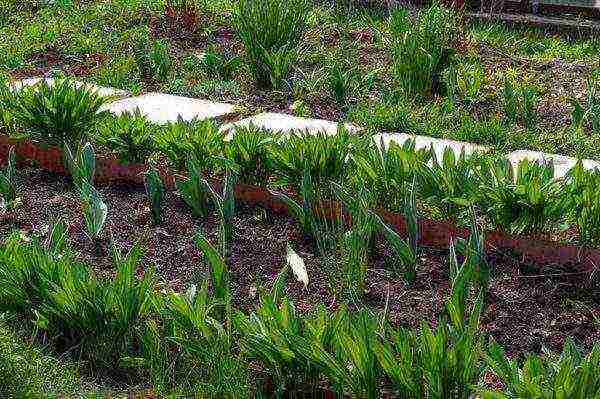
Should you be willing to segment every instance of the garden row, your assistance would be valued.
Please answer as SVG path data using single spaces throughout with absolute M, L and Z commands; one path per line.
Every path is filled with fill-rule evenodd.
M 69 229 L 63 222 L 52 225 L 46 239 L 25 239 L 18 233 L 12 234 L 0 246 L 0 309 L 18 322 L 34 325 L 39 337 L 48 337 L 51 350 L 80 360 L 95 375 L 106 375 L 127 380 L 137 386 L 138 394 L 154 397 L 165 395 L 240 398 L 282 396 L 378 398 L 391 397 L 418 399 L 451 397 L 466 399 L 477 393 L 482 398 L 537 398 L 537 391 L 577 399 L 596 398 L 600 393 L 600 346 L 596 345 L 590 353 L 583 355 L 569 339 L 562 354 L 527 355 L 521 361 L 511 360 L 497 342 L 486 343 L 485 334 L 480 327 L 480 317 L 488 302 L 482 237 L 478 231 L 468 241 L 456 240 L 449 253 L 451 292 L 435 329 L 423 321 L 419 329 L 395 328 L 388 323 L 386 311 L 379 315 L 365 307 L 352 311 L 344 305 L 338 311 L 330 311 L 320 304 L 309 314 L 301 313 L 285 294 L 286 281 L 291 273 L 302 280 L 303 261 L 293 250 L 288 250 L 287 263 L 270 287 L 261 287 L 260 302 L 249 314 L 232 307 L 231 279 L 234 273 L 217 247 L 212 246 L 201 231 L 194 239 L 203 253 L 209 270 L 206 280 L 182 292 L 160 289 L 160 278 L 151 267 L 139 278 L 135 276 L 144 251 L 137 244 L 126 254 L 114 246 L 111 257 L 117 273 L 114 279 L 100 278 L 81 262 L 71 248 Z M 51 393 L 48 386 L 60 386 L 56 380 L 36 387 L 35 378 L 15 381 L 3 373 L 14 371 L 18 375 L 32 368 L 9 355 L 16 350 L 10 345 L 0 356 L 0 393 L 25 397 Z M 57 377 L 57 370 L 36 371 Z M 56 394 L 80 396 L 80 392 L 62 392 Z
M 235 173 L 238 199 L 255 204 L 259 203 L 279 210 L 287 208 L 269 189 L 292 192 L 305 209 L 343 199 L 329 187 L 332 182 L 342 186 L 353 197 L 366 189 L 363 207 L 384 211 L 384 219 L 402 233 L 407 232 L 404 218 L 407 198 L 414 194 L 418 208 L 421 244 L 446 247 L 451 236 L 468 236 L 468 229 L 460 228 L 470 222 L 471 207 L 475 207 L 478 219 L 489 231 L 486 244 L 497 249 L 512 249 L 536 263 L 568 263 L 590 268 L 600 260 L 597 250 L 592 249 L 600 237 L 596 221 L 600 219 L 598 185 L 600 172 L 585 169 L 594 165 L 573 161 L 570 172 L 565 167 L 556 178 L 552 162 L 523 160 L 513 163 L 501 156 L 476 152 L 481 148 L 458 143 L 449 148 L 428 148 L 424 139 L 401 135 L 402 140 L 360 134 L 354 126 L 337 126 L 329 122 L 282 118 L 274 121 L 270 113 L 218 129 L 216 122 L 196 120 L 216 115 L 200 101 L 185 109 L 186 99 L 174 97 L 158 98 L 161 125 L 149 122 L 146 116 L 153 113 L 147 102 L 153 97 L 133 97 L 134 112 L 123 108 L 123 102 L 108 103 L 98 93 L 67 81 L 45 81 L 20 90 L 5 90 L 3 97 L 5 127 L 15 136 L 28 137 L 25 141 L 2 139 L 2 155 L 6 157 L 13 142 L 19 158 L 55 172 L 67 172 L 63 151 L 82 157 L 83 143 L 90 142 L 108 156 L 100 157 L 89 180 L 141 183 L 149 170 L 159 170 L 160 186 L 177 187 L 193 210 L 201 216 L 207 193 L 199 180 L 203 175 L 213 182 L 225 174 Z M 9 201 L 17 195 L 9 189 L 4 196 Z M 105 110 L 110 108 L 120 116 L 112 116 Z M 179 118 L 177 122 L 167 122 L 174 114 Z M 175 98 L 171 108 L 166 104 Z

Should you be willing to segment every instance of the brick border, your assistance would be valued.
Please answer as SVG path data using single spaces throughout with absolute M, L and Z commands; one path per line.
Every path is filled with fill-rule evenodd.
M 590 272 L 600 265 L 600 249 L 569 245 L 551 241 L 511 236 L 504 232 L 491 230 L 486 232 L 486 245 L 490 248 L 515 252 L 519 254 L 524 262 L 533 262 L 542 267 L 546 265 L 568 265 L 576 271 Z M 22 141 L 12 140 L 6 136 L 0 134 L 0 161 L 5 163 L 10 147 L 14 146 L 18 161 L 18 165 L 39 167 L 48 171 L 63 174 L 68 174 L 63 162 L 62 151 L 56 147 L 45 148 L 28 140 Z M 96 169 L 95 180 L 100 183 L 143 184 L 143 174 L 150 167 L 146 164 L 137 164 L 123 165 L 116 157 L 98 156 L 96 160 Z M 451 237 L 469 237 L 469 230 L 458 227 L 453 223 L 420 218 L 419 223 L 421 231 L 420 245 L 447 250 Z M 265 207 L 279 213 L 287 213 L 287 207 L 272 194 L 267 188 L 250 185 L 238 184 L 235 188 L 235 197 L 243 203 Z M 401 234 L 406 234 L 406 224 L 404 218 L 399 214 L 382 210 L 380 215 Z M 332 218 L 340 214 L 344 206 L 338 202 L 320 203 L 316 211 L 328 218 Z M 170 170 L 164 168 L 160 170 L 168 188 L 173 189 L 175 176 Z

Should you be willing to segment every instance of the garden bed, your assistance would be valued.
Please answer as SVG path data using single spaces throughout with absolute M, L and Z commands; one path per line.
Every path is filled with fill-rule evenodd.
M 100 190 L 110 210 L 106 226 L 108 234 L 96 245 L 87 236 L 77 195 L 67 178 L 30 168 L 24 172 L 22 204 L 18 210 L 3 214 L 0 230 L 0 237 L 4 240 L 13 229 L 20 230 L 24 237 L 46 234 L 51 221 L 61 218 L 67 221 L 74 248 L 79 255 L 99 276 L 114 276 L 108 236 L 112 236 L 117 247 L 127 249 L 139 241 L 146 250 L 140 274 L 155 266 L 165 285 L 182 292 L 192 282 L 200 281 L 208 272 L 200 250 L 194 243 L 195 234 L 200 227 L 215 241 L 217 233 L 215 215 L 203 220 L 194 219 L 181 199 L 174 193 L 168 194 L 164 225 L 153 226 L 144 191 L 140 187 L 115 185 L 106 186 Z M 587 273 L 578 273 L 569 268 L 553 267 L 538 268 L 530 263 L 521 263 L 518 256 L 507 253 L 489 252 L 488 258 L 492 266 L 493 276 L 490 283 L 489 304 L 482 318 L 482 328 L 513 354 L 531 351 L 539 352 L 543 346 L 559 351 L 567 337 L 573 338 L 585 348 L 590 348 L 600 337 L 600 293 Z M 334 311 L 343 303 L 333 295 L 337 287 L 336 264 L 327 262 L 317 254 L 314 243 L 304 237 L 293 219 L 260 207 L 251 207 L 239 205 L 234 219 L 233 250 L 229 260 L 234 303 L 242 309 L 251 310 L 258 302 L 261 289 L 269 289 L 286 262 L 286 246 L 290 242 L 305 260 L 309 278 L 309 286 L 305 290 L 301 283 L 290 281 L 286 286 L 286 294 L 294 300 L 298 309 L 306 314 L 319 303 Z M 372 310 L 383 311 L 386 307 L 393 324 L 416 327 L 424 320 L 434 323 L 440 315 L 449 290 L 447 251 L 428 249 L 424 252 L 416 283 L 408 285 L 386 268 L 386 251 L 384 242 L 380 239 L 368 271 L 366 303 Z

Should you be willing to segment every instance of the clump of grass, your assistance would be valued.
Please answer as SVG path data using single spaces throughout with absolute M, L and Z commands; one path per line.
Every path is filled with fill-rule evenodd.
M 583 103 L 576 99 L 570 101 L 573 107 L 572 114 L 572 124 L 574 128 L 580 130 L 586 127 L 594 134 L 600 133 L 600 69 L 591 74 L 588 80 L 586 100 Z
M 137 108 L 133 113 L 126 112 L 116 117 L 107 118 L 105 122 L 98 128 L 98 133 L 94 138 L 96 142 L 118 156 L 121 161 L 125 163 L 144 163 L 152 154 L 155 148 L 153 136 L 155 132 L 158 128 L 148 121 Z
M 437 90 L 441 81 L 441 73 L 449 66 L 453 51 L 450 47 L 457 36 L 457 30 L 458 20 L 455 13 L 452 9 L 447 9 L 437 4 L 432 5 L 421 11 L 417 22 L 412 20 L 407 10 L 403 8 L 396 8 L 392 13 L 390 19 L 391 43 L 394 77 L 396 82 L 402 89 L 407 96 L 426 96 Z
M 349 111 L 349 119 L 361 126 L 372 129 L 396 132 L 414 132 L 416 129 L 415 119 L 412 114 L 413 108 L 412 104 L 407 100 L 402 97 L 397 96 L 393 98 L 382 98 L 375 101 L 361 102 L 351 107 Z
M 32 87 L 24 88 L 11 96 L 7 103 L 15 123 L 22 128 L 31 138 L 42 143 L 62 147 L 68 144 L 72 148 L 78 148 L 89 136 L 98 122 L 107 115 L 107 111 L 101 111 L 101 107 L 105 104 L 105 99 L 84 87 L 77 87 L 71 82 L 67 80 L 56 80 L 52 85 L 44 81 Z
M 538 91 L 536 87 L 527 82 L 515 83 L 515 78 L 510 76 L 505 79 L 503 92 L 504 106 L 504 111 L 507 121 L 511 123 L 521 122 L 527 129 L 533 129 L 537 122 L 537 117 L 536 108 L 538 100 Z
M 156 130 L 154 138 L 157 150 L 166 156 L 175 168 L 182 169 L 186 166 L 186 160 L 193 157 L 202 171 L 207 171 L 209 167 L 214 166 L 215 157 L 222 154 L 224 143 L 224 137 L 218 130 L 213 122 L 209 120 L 198 122 L 186 122 L 181 120 Z
M 309 10 L 309 2 L 305 0 L 240 0 L 236 8 L 235 25 L 239 36 L 244 43 L 249 69 L 259 87 L 281 89 L 284 80 L 289 74 L 297 56 L 297 48 L 302 38 L 306 23 Z
M 215 47 L 209 47 L 197 60 L 198 64 L 205 76 L 212 78 L 216 76 L 223 80 L 232 80 L 237 72 L 239 71 L 242 65 L 242 60 L 238 57 L 225 52 L 219 52 Z
M 270 155 L 270 148 L 275 144 L 276 138 L 273 134 L 259 129 L 253 126 L 246 128 L 238 128 L 227 137 L 224 150 L 226 158 L 235 164 L 239 174 L 241 183 L 252 184 L 265 187 L 269 180 L 272 170 Z

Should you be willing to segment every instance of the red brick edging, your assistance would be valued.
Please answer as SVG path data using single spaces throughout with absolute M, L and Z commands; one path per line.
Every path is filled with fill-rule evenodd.
M 532 262 L 540 266 L 550 264 L 571 265 L 575 271 L 590 271 L 600 265 L 600 250 L 595 248 L 587 248 L 550 241 L 511 236 L 499 231 L 486 231 L 486 246 L 500 250 L 508 250 L 519 254 L 524 262 Z M 54 147 L 43 147 L 27 140 L 23 141 L 10 140 L 7 136 L 0 135 L 0 162 L 5 163 L 10 146 L 14 146 L 19 166 L 36 166 L 49 171 L 64 174 L 68 173 L 64 165 L 61 149 Z M 134 164 L 124 165 L 115 157 L 97 155 L 95 181 L 99 183 L 118 183 L 143 184 L 144 173 L 149 167 L 145 164 Z M 452 223 L 425 219 L 419 221 L 421 232 L 420 245 L 447 249 L 451 237 L 468 237 L 470 230 L 458 227 Z M 249 205 L 260 205 L 281 213 L 287 212 L 287 208 L 267 188 L 242 184 L 238 184 L 235 189 L 235 195 L 238 200 Z M 406 234 L 406 225 L 402 215 L 382 210 L 382 217 L 401 234 Z M 342 208 L 339 203 L 322 203 L 318 212 L 328 215 L 339 214 L 334 211 Z M 160 171 L 167 185 L 172 188 L 174 184 L 174 176 L 171 171 L 165 168 Z

